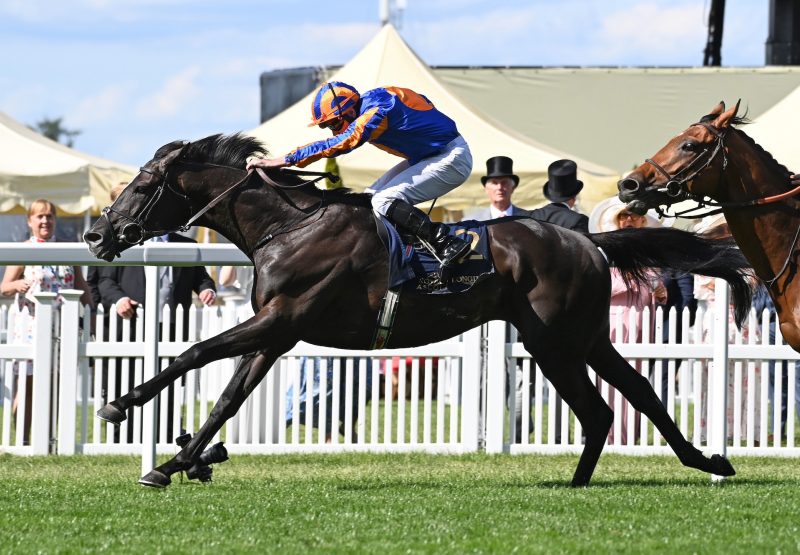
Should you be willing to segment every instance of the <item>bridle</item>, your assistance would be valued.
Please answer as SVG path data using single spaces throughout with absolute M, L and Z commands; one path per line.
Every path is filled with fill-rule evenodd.
M 686 184 L 694 179 L 711 165 L 719 154 L 722 154 L 722 165 L 719 177 L 720 182 L 727 165 L 728 161 L 724 143 L 729 128 L 721 130 L 707 123 L 701 122 L 689 127 L 702 126 L 715 136 L 714 148 L 707 147 L 700 152 L 685 166 L 679 170 L 676 174 L 672 175 L 654 160 L 648 158 L 644 161 L 654 167 L 656 171 L 666 178 L 667 182 L 661 191 L 665 193 L 676 201 L 690 198 L 704 205 L 708 204 L 704 198 L 691 192 Z M 721 207 L 722 204 L 715 204 Z
M 155 236 L 159 236 L 174 232 L 185 232 L 201 217 L 231 192 L 247 180 L 254 170 L 246 170 L 236 167 L 204 162 L 195 162 L 183 160 L 176 160 L 173 165 L 225 168 L 246 173 L 243 177 L 228 187 L 198 211 L 192 214 L 191 199 L 174 188 L 169 182 L 169 170 L 164 174 L 145 167 L 140 167 L 140 173 L 146 173 L 161 179 L 156 190 L 148 199 L 145 205 L 137 216 L 133 217 L 126 214 L 115 208 L 116 201 L 102 210 L 102 215 L 113 232 L 113 227 L 108 216 L 110 212 L 127 222 L 122 228 L 117 236 L 117 241 L 130 245 L 143 244 L 145 240 Z M 144 223 L 166 190 L 183 200 L 188 211 L 189 215 L 185 223 L 172 229 L 160 230 L 149 230 Z M 299 175 L 317 176 L 315 179 L 304 181 L 297 185 L 283 185 L 270 178 L 258 167 L 258 174 L 266 183 L 276 188 L 287 189 L 302 187 L 316 182 L 324 178 L 328 178 L 333 182 L 337 182 L 339 177 L 329 172 L 318 172 L 295 170 L 281 168 L 281 172 Z M 318 206 L 309 216 L 314 214 L 324 205 L 324 197 Z
M 114 206 L 118 199 L 110 206 L 104 208 L 101 213 L 112 230 L 113 226 L 109 218 L 109 212 L 128 222 L 122 228 L 117 236 L 117 241 L 131 245 L 141 244 L 150 237 L 163 235 L 175 231 L 186 231 L 190 222 L 197 218 L 190 217 L 188 223 L 175 229 L 167 230 L 148 230 L 144 223 L 166 190 L 187 203 L 185 205 L 191 215 L 191 199 L 169 184 L 169 171 L 163 174 L 145 167 L 140 167 L 140 173 L 145 173 L 161 179 L 155 191 L 147 200 L 145 205 L 137 216 L 133 217 L 118 210 Z
M 699 206 L 671 215 L 677 217 L 688 217 L 683 215 L 708 206 L 713 206 L 718 208 L 699 215 L 688 216 L 694 218 L 721 213 L 725 209 L 732 209 L 759 206 L 778 202 L 796 196 L 800 193 L 800 186 L 778 194 L 744 201 L 732 202 L 724 202 L 712 201 L 703 196 L 691 192 L 686 185 L 712 164 L 715 158 L 721 153 L 723 158 L 719 179 L 720 183 L 728 164 L 725 146 L 725 139 L 730 128 L 720 129 L 706 122 L 700 122 L 691 126 L 702 126 L 716 137 L 714 148 L 703 164 L 699 164 L 711 148 L 706 148 L 696 156 L 687 165 L 674 175 L 670 175 L 665 169 L 653 160 L 648 158 L 644 161 L 654 167 L 656 171 L 666 178 L 667 182 L 662 191 L 677 201 L 688 198 L 697 202 Z M 787 270 L 790 264 L 794 250 L 800 236 L 800 223 L 798 226 L 781 269 L 769 279 L 758 276 L 768 288 L 772 287 Z M 658 206 L 657 211 L 662 217 L 668 215 Z

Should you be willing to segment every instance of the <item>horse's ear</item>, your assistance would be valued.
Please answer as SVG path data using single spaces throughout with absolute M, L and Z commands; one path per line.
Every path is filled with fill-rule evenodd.
M 719 104 L 714 107 L 708 115 L 711 116 L 718 116 L 724 112 L 725 110 L 725 105 L 724 101 L 720 101 Z
M 714 124 L 717 128 L 721 128 L 728 127 L 735 117 L 738 111 L 741 99 L 739 99 L 735 105 L 735 106 L 719 115 L 714 122 Z
M 170 164 L 181 156 L 186 147 L 189 143 L 184 141 L 179 147 L 172 150 L 160 159 L 158 160 L 157 165 L 157 170 L 162 174 L 166 174 Z

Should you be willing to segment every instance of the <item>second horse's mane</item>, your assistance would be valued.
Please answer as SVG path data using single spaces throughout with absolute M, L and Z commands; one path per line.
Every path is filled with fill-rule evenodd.
M 735 131 L 744 139 L 746 143 L 752 147 L 761 158 L 779 174 L 785 176 L 787 187 L 789 183 L 789 176 L 793 173 L 781 163 L 775 159 L 773 155 L 759 144 L 751 137 L 741 129 L 735 127 Z M 745 125 L 751 123 L 746 113 L 742 116 L 734 116 L 731 121 L 731 126 Z M 700 123 L 712 123 L 716 118 L 717 114 L 709 114 L 700 119 Z

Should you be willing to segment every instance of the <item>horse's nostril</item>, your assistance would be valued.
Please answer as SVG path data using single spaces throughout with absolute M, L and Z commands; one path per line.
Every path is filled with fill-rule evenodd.
M 99 243 L 102 239 L 101 234 L 91 231 L 86 231 L 83 236 L 84 242 L 91 244 Z
M 622 192 L 627 192 L 631 193 L 635 192 L 639 190 L 640 186 L 639 182 L 637 180 L 630 178 L 625 178 L 618 183 L 618 189 Z

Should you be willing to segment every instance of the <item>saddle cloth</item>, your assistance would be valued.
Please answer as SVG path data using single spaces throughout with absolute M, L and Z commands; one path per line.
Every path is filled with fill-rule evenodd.
M 388 251 L 390 271 L 389 278 L 389 289 L 395 289 L 401 286 L 403 290 L 424 294 L 447 294 L 464 292 L 495 271 L 489 250 L 485 223 L 472 220 L 468 220 L 448 225 L 451 234 L 468 236 L 472 239 L 472 251 L 467 255 L 453 268 L 450 279 L 447 284 L 442 284 L 439 261 L 430 252 L 419 244 L 415 245 L 405 240 L 384 216 L 377 215 L 379 233 Z M 386 233 L 380 233 L 381 224 Z

